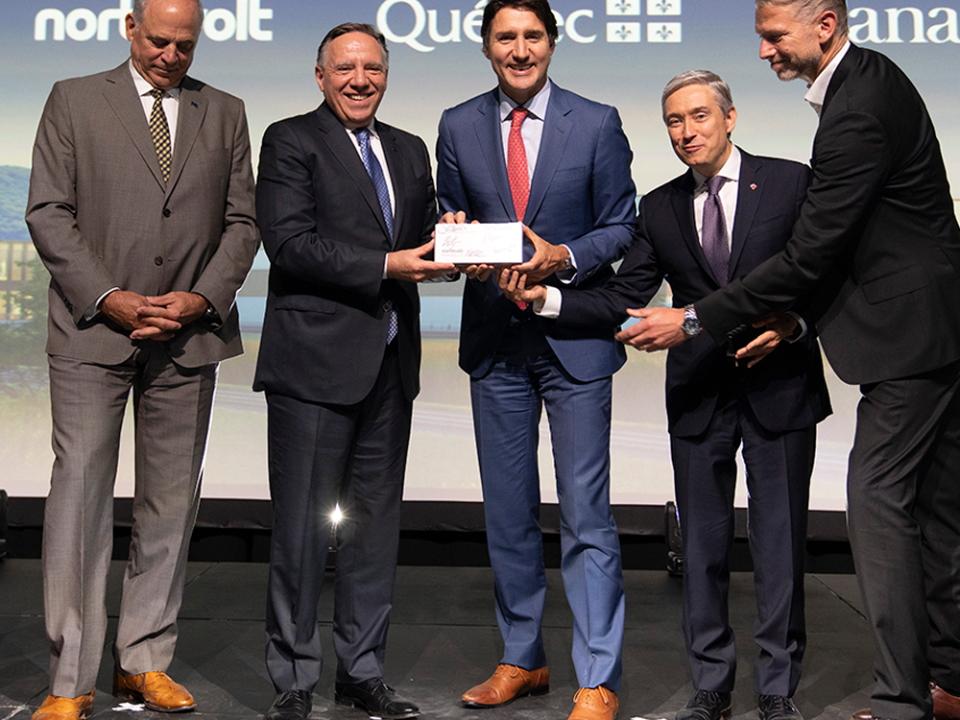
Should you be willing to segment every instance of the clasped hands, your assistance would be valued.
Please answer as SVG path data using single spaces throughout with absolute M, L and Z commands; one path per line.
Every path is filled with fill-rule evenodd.
M 172 339 L 181 328 L 201 317 L 208 307 L 208 301 L 200 294 L 178 291 L 159 296 L 143 296 L 135 292 L 120 290 L 114 290 L 107 295 L 101 303 L 99 310 L 115 323 L 128 332 L 131 339 L 166 341 Z
M 506 266 L 483 264 L 459 266 L 458 269 L 470 278 L 485 282 L 495 270 L 498 274 L 497 278 L 503 290 L 505 286 L 503 275 L 522 277 L 525 283 L 530 283 L 532 292 L 535 287 L 545 291 L 541 286 L 535 285 L 547 277 L 566 268 L 569 252 L 565 247 L 547 242 L 524 224 L 523 229 L 524 239 L 534 247 L 534 254 L 529 260 L 520 264 Z M 449 212 L 441 216 L 440 223 L 466 223 L 465 213 L 461 211 L 456 214 Z M 515 299 L 505 288 L 503 293 L 514 302 L 525 299 L 519 296 Z M 523 286 L 519 293 L 523 294 Z M 516 280 L 512 285 L 516 286 Z M 510 292 L 516 293 L 515 289 Z

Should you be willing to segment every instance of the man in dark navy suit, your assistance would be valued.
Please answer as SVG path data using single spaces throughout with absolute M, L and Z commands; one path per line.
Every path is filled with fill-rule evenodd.
M 311 710 L 311 693 L 321 674 L 321 655 L 317 610 L 333 513 L 338 502 L 343 515 L 337 527 L 338 552 L 333 633 L 337 657 L 336 700 L 384 718 L 410 718 L 419 714 L 417 707 L 383 683 L 383 665 L 398 550 L 400 508 L 413 403 L 419 389 L 420 344 L 417 281 L 452 272 L 455 268 L 425 260 L 437 214 L 428 151 L 419 138 L 374 120 L 386 87 L 388 55 L 383 35 L 370 25 L 350 23 L 332 29 L 320 45 L 315 75 L 326 101 L 312 113 L 283 120 L 269 127 L 263 139 L 257 189 L 258 218 L 271 267 L 266 313 L 254 387 L 267 393 L 270 485 L 274 511 L 267 612 L 267 668 L 278 694 L 266 720 L 304 720 Z
M 504 654 L 491 679 L 463 694 L 463 702 L 472 708 L 501 705 L 523 695 L 548 691 L 549 675 L 541 630 L 546 585 L 540 529 L 540 480 L 537 459 L 540 417 L 544 407 L 549 418 L 559 503 L 563 580 L 574 621 L 573 659 L 580 686 L 572 719 L 615 718 L 621 677 L 624 601 L 619 540 L 609 501 L 609 445 L 612 375 L 625 361 L 625 351 L 609 336 L 601 338 L 588 329 L 558 334 L 530 311 L 506 300 L 488 269 L 472 269 L 464 293 L 459 359 L 461 368 L 469 373 L 490 556 L 494 574 L 497 618 L 504 641 Z M 531 254 L 521 268 L 539 279 L 580 289 L 602 283 L 631 240 L 635 195 L 630 173 L 631 152 L 616 110 L 568 92 L 550 81 L 547 74 L 559 30 L 547 0 L 493 0 L 485 8 L 482 25 L 483 50 L 498 78 L 499 87 L 443 112 L 437 147 L 437 181 L 441 210 L 482 222 L 523 222 Z
M 727 349 L 705 334 L 671 351 L 667 363 L 666 401 L 684 554 L 684 630 L 695 691 L 678 720 L 719 720 L 731 716 L 731 696 L 736 674 L 736 651 L 727 611 L 729 576 L 728 556 L 734 536 L 735 455 L 740 445 L 747 470 L 750 550 L 754 560 L 758 615 L 754 638 L 760 649 L 754 678 L 761 720 L 800 720 L 791 699 L 798 685 L 805 643 L 803 569 L 809 484 L 815 455 L 816 423 L 831 412 L 818 344 L 807 332 L 794 343 L 778 343 L 779 337 L 770 331 L 755 342 L 773 355 L 768 360 L 737 363 Z M 528 288 L 517 271 L 504 270 L 500 283 L 510 298 L 533 303 L 538 314 L 557 318 L 557 328 L 616 326 L 627 317 L 627 309 L 646 306 L 666 277 L 673 292 L 673 305 L 682 307 L 725 285 L 729 279 L 745 273 L 784 247 L 805 197 L 809 170 L 797 162 L 752 156 L 734 146 L 730 139 L 737 117 L 728 85 L 711 71 L 689 71 L 670 80 L 663 93 L 663 115 L 674 150 L 690 170 L 642 198 L 634 240 L 617 275 L 599 289 L 574 294 L 544 286 Z M 783 317 L 778 322 L 794 325 L 794 318 Z
M 846 3 L 842 0 L 757 0 L 756 29 L 761 39 L 760 54 L 782 80 L 803 79 L 810 85 L 806 98 L 820 117 L 812 154 L 812 177 L 807 201 L 785 249 L 747 275 L 693 305 L 687 334 L 682 330 L 683 314 L 663 308 L 649 313 L 633 343 L 650 351 L 673 346 L 701 328 L 722 343 L 731 329 L 805 298 L 828 359 L 842 381 L 859 385 L 862 393 L 848 475 L 848 530 L 862 598 L 878 649 L 870 715 L 891 720 L 922 720 L 960 715 L 960 482 L 956 468 L 960 446 L 960 233 L 940 148 L 931 119 L 915 86 L 888 57 L 849 43 Z

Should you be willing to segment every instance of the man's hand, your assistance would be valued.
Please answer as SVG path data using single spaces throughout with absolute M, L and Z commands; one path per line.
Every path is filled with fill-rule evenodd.
M 503 268 L 498 277 L 499 285 L 505 296 L 514 303 L 522 302 L 533 304 L 538 302 L 542 304 L 546 300 L 547 292 L 546 286 L 537 285 L 527 288 L 526 283 L 527 275 L 521 274 L 514 269 L 508 268 Z
M 672 348 L 687 340 L 689 336 L 683 330 L 684 308 L 645 308 L 643 309 L 628 309 L 627 313 L 632 317 L 641 318 L 641 322 L 636 323 L 616 334 L 614 338 L 625 344 L 647 352 L 652 352 Z
M 420 247 L 387 253 L 387 278 L 413 282 L 420 282 L 457 272 L 456 266 L 448 263 L 440 263 L 424 260 L 424 256 L 432 251 L 436 240 L 431 240 Z
M 752 324 L 754 328 L 766 327 L 766 331 L 761 334 L 736 352 L 735 358 L 739 361 L 748 358 L 752 358 L 747 364 L 748 368 L 752 367 L 772 352 L 782 341 L 792 337 L 798 324 L 797 320 L 793 315 L 786 313 L 768 315 Z
M 116 324 L 128 332 L 133 331 L 144 326 L 137 310 L 147 304 L 146 298 L 138 293 L 121 290 L 114 290 L 104 297 L 99 306 L 99 311 Z
M 553 245 L 544 240 L 524 224 L 523 231 L 525 239 L 533 246 L 535 251 L 533 256 L 529 261 L 513 266 L 512 270 L 527 276 L 527 284 L 532 285 L 559 271 L 566 269 L 567 259 L 569 255 L 568 249 L 560 245 Z
M 151 339 L 161 341 L 171 340 L 181 328 L 198 319 L 202 316 L 209 304 L 205 298 L 195 293 L 176 291 L 160 296 L 145 297 L 143 306 L 136 308 L 141 325 L 131 333 L 131 338 L 135 340 Z

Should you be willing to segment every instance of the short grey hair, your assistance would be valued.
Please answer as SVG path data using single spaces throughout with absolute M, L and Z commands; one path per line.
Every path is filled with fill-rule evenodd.
M 837 33 L 841 38 L 847 36 L 849 32 L 847 9 L 845 0 L 756 0 L 756 8 L 760 9 L 768 7 L 790 7 L 794 9 L 797 17 L 806 22 L 812 22 L 823 13 L 829 11 L 834 12 L 837 18 Z
M 677 75 L 668 82 L 662 94 L 661 104 L 663 119 L 666 124 L 667 119 L 665 109 L 666 102 L 669 97 L 682 88 L 693 85 L 700 85 L 709 87 L 712 91 L 716 102 L 725 118 L 733 107 L 732 93 L 727 83 L 720 77 L 711 71 L 703 70 L 692 70 Z
M 374 38 L 380 45 L 384 70 L 389 70 L 389 52 L 384 34 L 372 25 L 365 23 L 348 22 L 337 26 L 330 30 L 319 45 L 317 57 L 317 67 L 324 68 L 327 61 L 327 47 L 331 41 L 343 35 L 353 32 L 366 34 Z
M 150 0 L 134 0 L 133 8 L 131 13 L 133 17 L 135 25 L 138 26 L 142 23 L 145 12 Z M 197 26 L 202 29 L 204 18 L 204 10 L 201 0 L 193 0 L 196 6 L 196 16 Z

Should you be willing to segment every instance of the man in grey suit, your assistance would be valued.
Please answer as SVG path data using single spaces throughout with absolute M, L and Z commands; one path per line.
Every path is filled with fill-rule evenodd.
M 50 94 L 37 132 L 26 221 L 40 256 L 51 273 L 48 352 L 55 460 L 45 512 L 43 556 L 46 627 L 51 646 L 51 691 L 33 720 L 80 720 L 91 713 L 107 623 L 104 594 L 112 546 L 113 494 L 122 419 L 132 389 L 135 413 L 136 477 L 133 509 L 134 525 L 115 645 L 114 694 L 143 701 L 149 709 L 172 712 L 194 709 L 194 697 L 164 674 L 173 657 L 190 534 L 195 518 L 218 362 L 242 352 L 235 300 L 258 246 L 248 132 L 242 102 L 186 76 L 202 26 L 203 12 L 199 0 L 138 0 L 125 21 L 131 59 L 107 73 L 58 82 Z

